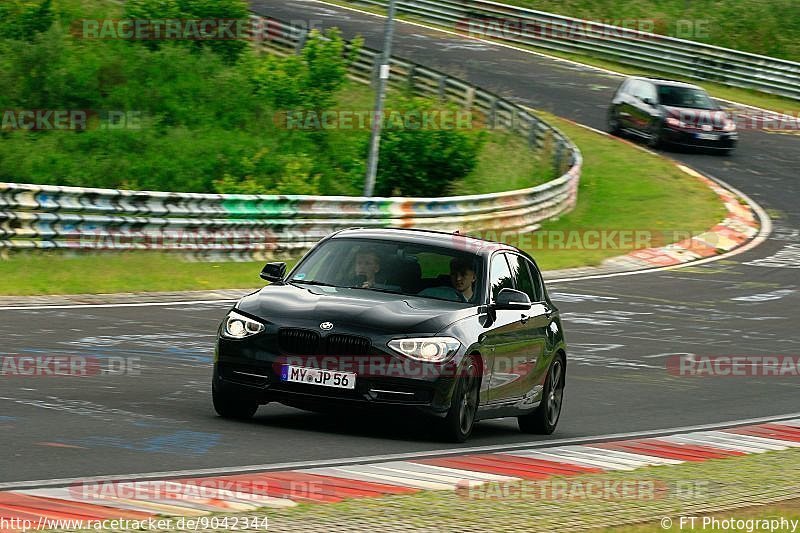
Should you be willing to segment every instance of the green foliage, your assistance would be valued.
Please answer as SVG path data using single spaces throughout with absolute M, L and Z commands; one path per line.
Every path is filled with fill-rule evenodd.
M 406 121 L 406 127 L 393 127 L 391 116 L 395 114 L 401 117 L 442 115 L 453 116 L 457 112 L 454 108 L 438 106 L 433 101 L 419 98 L 403 98 L 387 107 L 391 112 L 387 121 L 387 129 L 383 132 L 375 193 L 382 196 L 395 195 L 434 197 L 446 194 L 451 182 L 462 179 L 475 169 L 481 147 L 485 141 L 485 136 L 466 129 L 469 124 L 460 124 L 455 120 L 449 122 L 443 119 L 432 121 L 433 127 L 416 129 Z
M 265 98 L 275 109 L 291 111 L 302 110 L 320 111 L 332 108 L 336 102 L 336 95 L 347 80 L 347 67 L 360 49 L 361 41 L 355 41 L 347 53 L 346 44 L 338 30 L 334 28 L 323 35 L 316 31 L 312 31 L 300 55 L 287 57 L 265 56 L 256 66 L 253 78 L 259 95 Z
M 234 19 L 240 21 L 244 28 L 249 22 L 249 10 L 246 0 L 126 0 L 124 10 L 124 19 L 135 19 L 154 20 L 167 19 L 188 21 L 192 20 L 203 21 L 224 19 L 229 20 Z M 172 42 L 196 49 L 208 48 L 218 53 L 228 61 L 235 61 L 247 49 L 247 41 L 243 39 L 216 40 L 212 39 L 201 39 L 199 40 L 177 40 Z M 156 49 L 162 46 L 163 41 L 153 40 L 137 41 L 152 49 Z
M 149 47 L 121 40 L 83 39 L 68 29 L 75 19 L 121 18 L 104 4 L 90 14 L 79 0 L 61 0 L 52 14 L 53 24 L 39 26 L 34 39 L 0 38 L 0 110 L 86 110 L 102 115 L 104 111 L 124 112 L 137 120 L 111 128 L 107 122 L 93 120 L 85 131 L 0 131 L 0 181 L 111 188 L 229 193 L 358 195 L 362 191 L 370 129 L 288 129 L 274 118 L 290 111 L 320 113 L 326 110 L 371 110 L 373 96 L 369 90 L 347 81 L 347 67 L 361 48 L 360 40 L 347 46 L 338 31 L 310 34 L 303 52 L 296 56 L 258 55 L 251 47 L 244 50 L 233 63 L 230 50 L 204 46 L 162 45 Z M 471 132 L 394 130 L 385 131 L 378 181 L 378 192 L 436 195 L 474 169 L 481 137 Z M 246 14 L 246 3 L 230 0 L 130 0 L 124 4 L 125 17 L 232 17 Z M 42 9 L 45 3 L 15 2 L 1 6 L 15 20 L 2 19 L 6 27 L 22 27 L 30 21 L 29 10 Z M 437 107 L 433 101 L 393 96 L 387 106 L 395 110 L 418 111 Z
M 37 34 L 47 30 L 53 22 L 52 0 L 41 0 L 37 1 L 23 0 L 4 0 L 0 5 L 0 38 L 16 39 L 27 41 L 33 40 Z

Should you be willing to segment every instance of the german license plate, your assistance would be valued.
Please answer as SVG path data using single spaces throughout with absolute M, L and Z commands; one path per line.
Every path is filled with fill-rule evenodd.
M 281 381 L 300 383 L 346 389 L 355 389 L 356 373 L 344 372 L 314 368 L 301 367 L 290 365 L 283 365 L 281 373 Z
M 696 138 L 700 140 L 719 140 L 720 136 L 718 134 L 708 133 L 696 133 Z

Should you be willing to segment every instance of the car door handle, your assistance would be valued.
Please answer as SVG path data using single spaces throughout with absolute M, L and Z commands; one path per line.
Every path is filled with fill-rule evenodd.
M 529 315 L 521 314 L 521 318 L 520 321 L 523 325 L 527 323 L 531 317 Z

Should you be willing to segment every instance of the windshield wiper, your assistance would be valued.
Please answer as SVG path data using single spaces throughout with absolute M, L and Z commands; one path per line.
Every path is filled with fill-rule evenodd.
M 391 290 L 387 289 L 372 287 L 352 286 L 345 287 L 343 288 L 354 289 L 358 289 L 369 290 L 391 294 L 395 294 L 406 295 L 405 293 Z
M 335 285 L 327 283 L 314 280 L 290 280 L 290 283 L 308 284 L 309 285 L 321 286 L 336 287 Z

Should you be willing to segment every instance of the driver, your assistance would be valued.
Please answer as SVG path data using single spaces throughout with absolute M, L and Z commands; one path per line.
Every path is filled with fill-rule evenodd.
M 450 264 L 450 278 L 452 286 L 461 294 L 466 301 L 471 301 L 474 294 L 474 287 L 476 279 L 475 271 L 471 261 L 461 258 L 453 258 Z
M 377 253 L 366 250 L 357 252 L 355 262 L 355 272 L 356 284 L 363 288 L 372 288 L 376 286 L 376 275 L 380 270 L 380 259 Z

